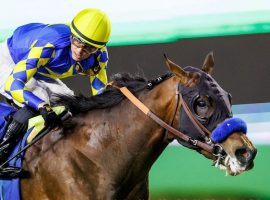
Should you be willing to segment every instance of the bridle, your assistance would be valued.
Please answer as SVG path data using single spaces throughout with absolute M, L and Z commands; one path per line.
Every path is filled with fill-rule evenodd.
M 119 87 L 115 85 L 111 81 L 108 85 L 113 87 L 119 89 L 126 98 L 130 100 L 133 104 L 154 121 L 161 126 L 167 131 L 172 134 L 177 138 L 182 140 L 188 143 L 194 147 L 199 148 L 209 153 L 214 156 L 217 160 L 214 160 L 214 165 L 218 165 L 222 163 L 220 162 L 225 159 L 226 154 L 223 148 L 218 144 L 213 142 L 209 137 L 212 133 L 204 126 L 198 121 L 189 108 L 184 100 L 180 91 L 180 84 L 178 84 L 176 91 L 176 104 L 173 117 L 172 116 L 171 125 L 179 109 L 183 108 L 192 123 L 203 137 L 205 141 L 201 141 L 193 138 L 176 129 L 161 119 L 155 114 L 136 97 L 129 91 L 127 87 Z M 158 77 L 155 81 L 155 83 L 163 81 L 162 77 Z M 149 81 L 147 86 L 148 88 L 153 87 L 153 84 Z
M 196 128 L 204 139 L 204 141 L 203 142 L 199 140 L 193 139 L 194 138 L 188 136 L 188 141 L 184 140 L 193 146 L 198 147 L 213 155 L 216 159 L 214 162 L 214 165 L 218 165 L 222 162 L 221 161 L 225 159 L 226 154 L 223 148 L 223 147 L 216 143 L 214 143 L 210 137 L 211 133 L 193 114 L 184 99 L 180 91 L 180 85 L 178 82 L 178 88 L 176 92 L 177 104 L 182 107 L 185 112 L 192 123 Z M 181 133 L 185 135 L 185 134 L 181 132 Z

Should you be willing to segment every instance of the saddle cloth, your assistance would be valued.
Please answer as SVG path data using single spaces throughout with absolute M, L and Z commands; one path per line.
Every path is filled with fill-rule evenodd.
M 28 125 L 28 129 L 23 138 L 17 145 L 14 149 L 9 158 L 10 158 L 14 155 L 26 145 L 32 141 L 44 127 L 44 120 L 41 116 L 37 116 L 35 117 L 30 119 Z M 14 179 L 6 180 L 1 180 L 0 178 L 0 200 L 19 200 L 21 199 L 20 188 L 20 181 L 19 177 Z M 22 167 L 22 162 L 24 154 L 24 152 L 21 153 L 21 154 L 9 162 L 10 167 L 11 166 Z M 64 106 L 60 106 L 58 107 L 54 107 L 53 110 L 59 115 L 65 111 L 65 107 Z M 0 119 L 0 123 L 3 122 L 3 118 L 2 121 Z

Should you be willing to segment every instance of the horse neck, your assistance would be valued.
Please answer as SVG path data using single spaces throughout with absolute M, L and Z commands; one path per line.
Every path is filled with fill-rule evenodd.
M 177 101 L 177 97 L 178 83 L 176 78 L 173 77 L 161 83 L 155 88 L 151 91 L 141 95 L 139 97 L 144 104 L 156 115 L 168 124 L 172 124 L 173 122 L 177 121 L 178 116 L 175 112 Z M 141 133 L 141 137 L 147 135 L 146 142 L 149 142 L 149 146 L 153 148 L 158 148 L 154 152 L 158 153 L 157 158 L 167 145 L 168 143 L 166 130 L 159 125 L 147 116 L 145 114 L 144 119 L 144 124 L 142 129 L 139 134 Z M 138 111 L 138 115 L 143 115 L 142 112 Z M 159 147 L 163 147 L 158 152 Z
M 135 185 L 137 180 L 144 180 L 148 175 L 150 168 L 166 147 L 168 143 L 166 139 L 166 131 L 151 119 L 136 108 L 127 100 L 126 101 L 122 107 L 127 107 L 128 113 L 130 113 L 126 120 L 130 122 L 130 126 L 135 123 L 133 130 L 129 128 L 128 132 L 124 133 L 126 136 L 123 142 L 127 143 L 129 152 L 131 152 L 131 157 L 127 162 L 126 169 L 120 170 L 123 175 L 118 193 L 125 193 L 125 191 L 129 191 L 129 187 Z M 145 91 L 140 93 L 138 97 L 149 109 L 167 123 L 172 123 L 175 111 L 176 103 L 177 80 L 174 78 L 170 78 L 157 86 L 151 91 Z M 127 174 L 123 174 L 126 170 Z
M 112 108 L 91 112 L 86 116 L 81 116 L 79 120 L 83 125 L 84 130 L 88 129 L 87 134 L 91 134 L 89 138 L 88 145 L 90 144 L 91 148 L 98 149 L 102 149 L 104 155 L 104 150 L 101 146 L 106 146 L 110 147 L 108 152 L 111 154 L 112 152 L 110 148 L 114 148 L 118 145 L 122 146 L 121 153 L 125 148 L 126 152 L 130 152 L 131 156 L 127 156 L 132 159 L 142 152 L 149 152 L 149 158 L 144 158 L 150 161 L 151 160 L 150 164 L 152 164 L 168 144 L 165 137 L 165 130 L 132 104 L 129 100 L 125 99 L 118 105 Z M 175 112 L 176 103 L 177 82 L 177 78 L 173 77 L 156 86 L 153 90 L 144 90 L 137 95 L 140 100 L 154 113 L 168 124 L 172 122 Z M 86 132 L 82 130 L 77 132 L 76 134 Z
M 73 119 L 78 122 L 76 127 L 69 133 L 64 133 L 64 137 L 57 142 L 46 151 L 39 151 L 43 156 L 36 157 L 36 161 L 29 166 L 32 171 L 35 171 L 35 166 L 39 165 L 44 174 L 48 174 L 49 169 L 58 175 L 59 180 L 65 180 L 68 176 L 71 180 L 74 174 L 76 174 L 76 179 L 83 181 L 85 186 L 96 187 L 102 189 L 109 185 L 114 185 L 116 196 L 125 196 L 139 182 L 146 179 L 152 165 L 168 144 L 165 140 L 165 130 L 144 114 L 129 101 L 125 99 L 118 105 L 111 108 L 100 110 L 94 110 Z M 172 117 L 176 102 L 176 94 L 177 86 L 175 78 L 171 78 L 158 85 L 150 91 L 144 90 L 138 94 L 138 98 L 154 113 L 167 123 L 171 123 Z M 69 166 L 69 170 L 65 172 L 66 176 L 61 177 L 63 173 L 59 165 Z M 52 144 L 49 138 L 42 139 L 42 146 L 47 143 Z M 63 188 L 64 185 L 62 181 L 58 188 Z M 84 171 L 77 172 L 78 168 Z M 57 160 L 57 162 L 52 162 L 49 160 Z M 27 157 L 31 155 L 30 150 Z

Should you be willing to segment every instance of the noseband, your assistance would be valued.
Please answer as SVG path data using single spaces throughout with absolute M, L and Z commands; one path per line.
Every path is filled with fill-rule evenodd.
M 207 135 L 211 136 L 211 132 L 206 128 L 196 119 L 184 100 L 180 91 L 180 85 L 179 83 L 176 92 L 176 104 L 174 114 L 172 121 L 173 122 L 177 112 L 182 106 L 192 123 L 203 137 L 205 141 L 202 141 L 192 138 L 189 136 L 176 129 L 161 119 L 156 115 L 137 98 L 125 87 L 119 87 L 110 83 L 109 85 L 120 90 L 125 97 L 130 100 L 133 104 L 154 121 L 165 129 L 179 139 L 181 139 L 186 142 L 195 147 L 195 148 L 199 148 L 213 155 L 216 159 L 214 162 L 215 165 L 219 165 L 224 158 L 224 154 L 225 152 L 223 148 L 218 144 L 213 142 Z M 163 78 L 159 77 L 155 81 L 161 82 Z M 152 82 L 148 82 L 148 87 L 153 87 Z

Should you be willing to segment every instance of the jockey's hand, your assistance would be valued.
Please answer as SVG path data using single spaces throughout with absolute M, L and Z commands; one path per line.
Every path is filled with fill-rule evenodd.
M 52 109 L 49 105 L 44 105 L 43 107 L 39 108 L 39 111 L 43 118 L 45 122 L 45 126 L 48 127 L 54 128 L 55 127 L 59 124 L 60 124 L 61 121 L 59 117 Z

